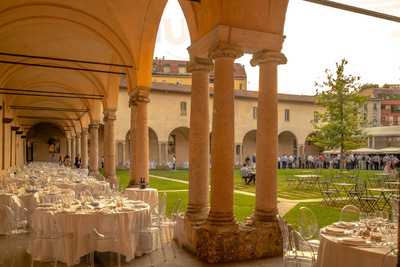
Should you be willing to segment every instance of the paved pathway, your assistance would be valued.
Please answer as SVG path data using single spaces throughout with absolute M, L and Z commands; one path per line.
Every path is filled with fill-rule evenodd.
M 278 209 L 280 213 L 282 216 L 288 212 L 291 209 L 301 202 L 321 202 L 323 198 L 309 199 L 303 199 L 299 200 L 287 199 L 278 197 Z M 189 182 L 187 181 L 173 178 L 163 177 L 164 176 L 149 175 L 152 177 L 163 180 L 180 183 L 184 184 L 188 184 Z M 234 190 L 234 194 L 235 193 L 243 195 L 255 197 L 255 193 L 239 190 Z M 160 192 L 184 192 L 189 190 L 160 190 Z

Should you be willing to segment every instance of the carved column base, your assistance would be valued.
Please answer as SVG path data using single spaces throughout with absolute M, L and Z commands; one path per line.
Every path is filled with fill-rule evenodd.
M 278 214 L 278 210 L 276 209 L 268 212 L 260 210 L 255 210 L 255 212 L 253 216 L 252 216 L 254 221 L 261 222 L 274 222 L 278 219 L 276 219 L 276 215 Z
M 215 263 L 239 261 L 262 258 L 273 257 L 282 255 L 282 236 L 277 222 L 268 222 L 262 223 L 256 222 L 251 226 L 239 226 L 235 228 L 213 227 L 208 227 L 208 223 L 196 230 L 196 251 L 199 258 L 209 263 Z
M 209 215 L 207 219 L 207 225 L 209 225 L 209 227 L 223 227 L 227 228 L 237 226 L 234 216 L 232 212 L 216 212 L 210 211 Z
M 186 211 L 185 218 L 192 222 L 193 223 L 200 223 L 206 221 L 208 216 L 209 211 L 209 207 L 202 205 L 190 204 L 189 203 Z

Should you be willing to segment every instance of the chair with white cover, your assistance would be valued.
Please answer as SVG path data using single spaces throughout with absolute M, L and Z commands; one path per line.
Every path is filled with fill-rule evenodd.
M 298 231 L 292 230 L 290 233 L 291 237 L 290 239 L 295 256 L 295 262 L 296 266 L 307 267 L 312 267 L 316 266 L 318 254 L 318 252 L 315 247 L 314 247 L 306 240 L 304 238 Z
M 303 238 L 309 242 L 312 246 L 318 250 L 319 244 L 320 244 L 319 237 L 319 232 L 320 230 L 318 222 L 316 217 L 312 210 L 306 207 L 300 207 L 299 212 L 298 224 L 299 226 L 299 231 Z
M 345 222 L 355 222 L 359 221 L 360 215 L 360 210 L 357 206 L 351 205 L 345 205 L 341 210 L 340 217 L 340 221 Z
M 283 242 L 283 258 L 284 266 L 290 266 L 290 264 L 295 263 L 295 255 L 296 257 L 295 252 L 292 247 L 291 244 L 292 246 L 290 239 L 290 231 L 289 227 L 282 217 L 278 214 L 277 216 L 277 220 L 282 234 Z
M 0 235 L 4 237 L 7 241 L 10 238 L 16 228 L 15 222 L 14 219 L 14 214 L 10 207 L 9 207 L 5 205 L 0 205 Z M 14 247 L 12 250 L 9 246 L 5 246 L 5 247 L 0 254 L 0 266 L 13 266 L 15 259 L 15 254 Z

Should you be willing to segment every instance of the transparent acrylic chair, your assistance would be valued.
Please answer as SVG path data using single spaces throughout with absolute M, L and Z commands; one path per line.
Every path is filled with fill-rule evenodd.
M 341 210 L 340 217 L 340 221 L 345 222 L 355 222 L 359 221 L 360 214 L 360 210 L 357 206 L 351 205 L 345 205 Z
M 161 226 L 161 229 L 166 232 L 166 240 L 168 244 L 170 244 L 174 258 L 176 258 L 176 250 L 175 248 L 173 239 L 174 235 L 174 231 L 177 219 L 179 216 L 181 211 L 182 205 L 182 199 L 178 198 L 180 199 L 177 199 L 171 211 L 171 215 L 169 219 L 164 221 Z
M 299 217 L 298 219 L 299 231 L 303 238 L 317 250 L 318 250 L 320 242 L 319 239 L 319 232 L 320 230 L 318 222 L 316 217 L 314 213 L 309 208 L 305 207 L 301 207 L 299 210 Z
M 43 246 L 52 250 L 50 253 L 51 257 L 49 260 L 53 262 L 53 266 L 57 267 L 59 259 L 61 253 L 67 251 L 64 246 L 65 246 L 64 238 L 72 239 L 73 236 L 72 233 L 64 233 L 57 222 L 55 216 L 50 217 L 50 222 L 49 226 L 45 229 L 33 229 L 33 230 L 30 242 L 31 244 L 31 248 L 36 247 L 42 247 L 43 244 L 47 244 Z M 42 251 L 37 251 L 36 249 L 32 249 L 31 254 L 31 262 L 30 266 L 33 267 L 35 261 L 41 261 Z M 41 246 L 37 246 L 37 242 L 42 242 Z M 67 242 L 71 244 L 73 242 Z
M 284 266 L 291 266 L 291 265 L 296 263 L 295 259 L 296 259 L 295 255 L 296 256 L 290 240 L 290 230 L 287 224 L 280 215 L 277 215 L 277 220 L 282 234 L 283 242 L 283 258 Z
M 121 265 L 120 249 L 119 226 L 117 222 L 117 217 L 111 214 L 109 215 L 105 215 L 102 219 L 102 225 L 104 225 L 104 229 L 93 228 L 89 236 L 90 252 L 90 267 L 95 267 L 95 262 L 94 257 L 95 251 L 98 251 L 98 247 L 102 247 L 102 245 L 108 246 L 111 244 L 112 247 L 115 248 L 117 256 L 117 266 L 120 267 Z M 111 253 L 110 256 L 110 266 L 114 266 L 111 260 Z
M 298 231 L 292 230 L 290 233 L 291 238 L 290 239 L 295 256 L 295 262 L 296 266 L 307 267 L 312 267 L 316 266 L 318 253 L 314 247 L 306 240 L 304 238 Z
M 399 251 L 398 249 L 394 248 L 395 249 L 391 249 L 388 253 L 386 253 L 382 261 L 382 267 L 395 266 L 397 262 L 397 259 Z

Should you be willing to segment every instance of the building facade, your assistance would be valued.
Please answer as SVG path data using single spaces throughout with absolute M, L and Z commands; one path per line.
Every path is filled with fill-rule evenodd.
M 153 83 L 150 94 L 151 101 L 148 106 L 149 144 L 149 159 L 151 168 L 166 167 L 171 161 L 173 154 L 176 158 L 176 164 L 178 168 L 187 168 L 189 160 L 189 140 L 191 100 L 191 74 L 186 72 L 186 61 L 155 59 L 153 69 Z M 315 105 L 313 96 L 279 94 L 278 103 L 279 155 L 315 155 L 320 151 L 305 139 L 314 132 L 312 123 L 316 111 L 320 111 L 321 107 Z M 246 73 L 243 66 L 236 64 L 234 68 L 235 108 L 235 164 L 240 165 L 246 157 L 251 157 L 256 154 L 257 102 L 258 92 L 246 90 Z M 131 138 L 130 127 L 126 122 L 130 120 L 127 91 L 123 81 L 121 85 L 116 120 L 116 159 L 118 168 L 128 168 L 131 156 L 130 145 Z M 210 73 L 210 82 L 209 111 L 212 115 L 213 101 L 213 73 Z M 209 126 L 211 130 L 212 120 L 210 120 Z M 213 136 L 210 131 L 210 141 Z

